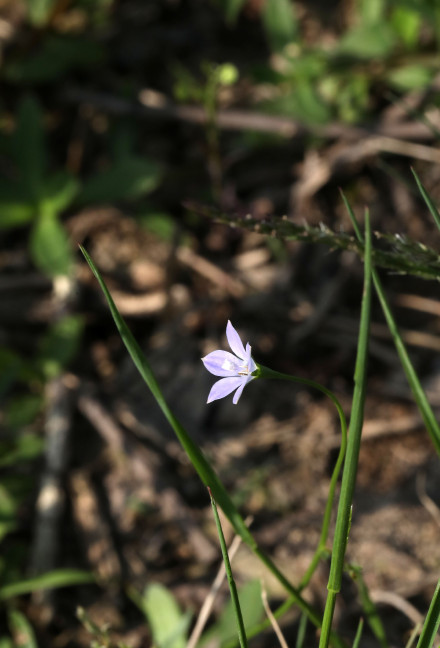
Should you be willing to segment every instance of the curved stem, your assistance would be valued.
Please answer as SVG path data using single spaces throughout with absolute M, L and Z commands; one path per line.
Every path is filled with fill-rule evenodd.
M 315 381 L 278 372 L 264 366 L 258 365 L 259 377 L 273 379 L 281 379 L 303 384 L 316 389 L 323 393 L 332 400 L 337 410 L 339 416 L 341 428 L 341 444 L 338 456 L 332 475 L 329 488 L 329 494 L 325 510 L 319 543 L 311 562 L 299 586 L 299 591 L 305 588 L 309 582 L 317 566 L 325 548 L 328 536 L 332 510 L 337 483 L 344 459 L 347 445 L 347 424 L 344 412 L 340 403 L 334 393 Z

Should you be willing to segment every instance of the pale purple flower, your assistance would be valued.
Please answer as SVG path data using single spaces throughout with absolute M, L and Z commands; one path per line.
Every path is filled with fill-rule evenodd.
M 229 320 L 226 329 L 226 334 L 228 342 L 233 354 L 227 351 L 219 350 L 214 351 L 205 356 L 202 360 L 207 370 L 215 376 L 222 376 L 221 380 L 217 381 L 212 387 L 208 397 L 207 403 L 225 397 L 236 390 L 232 401 L 236 405 L 246 384 L 256 377 L 251 374 L 257 370 L 257 366 L 251 356 L 251 347 L 248 342 L 245 349 L 237 332 Z

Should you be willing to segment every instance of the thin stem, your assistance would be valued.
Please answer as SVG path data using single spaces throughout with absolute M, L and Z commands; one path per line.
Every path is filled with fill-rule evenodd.
M 208 489 L 218 534 L 224 563 L 231 596 L 231 600 L 235 615 L 237 627 L 238 636 L 241 648 L 247 648 L 247 640 L 238 594 L 229 559 L 227 548 L 218 513 L 215 501 L 209 488 Z
M 303 384 L 316 389 L 320 391 L 330 398 L 336 407 L 339 416 L 341 429 L 341 444 L 338 456 L 332 475 L 329 488 L 329 494 L 326 505 L 320 537 L 317 549 L 305 574 L 300 583 L 299 592 L 306 587 L 310 580 L 326 547 L 328 536 L 335 493 L 336 488 L 339 475 L 344 460 L 347 444 L 347 425 L 345 415 L 341 405 L 334 393 L 315 381 L 278 372 L 263 366 L 259 365 L 259 377 L 264 378 L 277 379 L 281 379 Z
M 365 216 L 365 249 L 364 284 L 360 324 L 354 380 L 354 387 L 352 411 L 345 464 L 343 473 L 337 517 L 328 585 L 328 592 L 324 614 L 323 626 L 319 644 L 320 648 L 327 648 L 330 640 L 330 631 L 335 605 L 336 595 L 341 588 L 345 554 L 351 521 L 351 510 L 355 486 L 363 420 L 366 391 L 366 371 L 371 310 L 371 252 L 372 248 L 369 216 L 368 211 Z

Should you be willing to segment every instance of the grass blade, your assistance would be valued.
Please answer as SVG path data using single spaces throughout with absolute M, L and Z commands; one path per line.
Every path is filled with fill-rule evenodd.
M 421 384 L 410 358 L 385 295 L 377 270 L 373 267 L 372 274 L 375 289 L 377 294 L 388 326 L 394 341 L 402 366 L 404 370 L 415 400 L 431 439 L 437 452 L 440 457 L 440 427 L 438 423 Z M 363 237 L 356 218 L 352 209 L 344 194 L 341 192 L 342 197 L 350 217 L 358 239 L 363 243 Z
M 95 582 L 95 578 L 90 572 L 70 569 L 58 569 L 33 578 L 29 578 L 5 585 L 0 588 L 0 600 L 6 600 L 13 597 L 33 592 L 39 590 L 58 588 Z
M 365 238 L 364 283 L 356 362 L 354 377 L 354 388 L 352 408 L 345 463 L 343 472 L 332 554 L 329 579 L 327 588 L 328 592 L 325 608 L 319 647 L 327 648 L 330 636 L 330 632 L 336 600 L 336 595 L 340 591 L 344 566 L 344 561 L 351 519 L 351 511 L 356 479 L 357 469 L 364 415 L 364 407 L 366 392 L 366 374 L 371 308 L 371 300 L 372 284 L 371 280 L 372 258 L 371 232 L 368 212 L 365 214 Z
M 209 493 L 219 539 L 227 578 L 230 590 L 232 606 L 234 610 L 237 627 L 238 636 L 241 648 L 247 648 L 247 640 L 236 585 L 233 576 L 229 559 L 227 548 L 220 521 L 215 501 L 209 488 Z
M 440 580 L 439 580 L 430 605 L 423 627 L 417 646 L 417 648 L 431 648 L 433 644 L 440 625 Z
M 440 230 L 440 214 L 438 210 L 431 199 L 427 191 L 423 185 L 416 172 L 412 167 L 411 170 L 415 179 L 420 192 L 439 230 Z

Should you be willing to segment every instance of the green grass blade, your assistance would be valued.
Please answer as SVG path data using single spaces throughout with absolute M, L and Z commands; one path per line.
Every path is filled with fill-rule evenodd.
M 228 582 L 231 596 L 231 602 L 234 610 L 239 641 L 241 648 L 247 648 L 247 640 L 238 594 L 229 559 L 227 548 L 218 513 L 215 501 L 209 488 L 209 493 L 219 539 Z
M 420 192 L 439 230 L 440 230 L 440 214 L 438 210 L 431 199 L 427 191 L 423 185 L 416 172 L 412 167 L 411 170 L 415 179 Z
M 357 630 L 353 644 L 352 648 L 359 648 L 363 630 L 364 620 L 361 618 L 359 622 Z
M 336 594 L 340 591 L 344 566 L 344 560 L 351 519 L 351 510 L 356 480 L 357 469 L 364 415 L 364 407 L 366 392 L 366 375 L 371 307 L 371 300 L 372 284 L 371 280 L 372 258 L 371 232 L 368 212 L 365 214 L 365 246 L 364 269 L 364 283 L 354 380 L 354 388 L 352 410 L 345 463 L 343 472 L 332 554 L 328 587 L 328 592 L 320 640 L 320 648 L 327 648 L 329 641 L 331 627 L 336 599 Z
M 440 427 L 421 384 L 410 358 L 385 295 L 377 270 L 373 268 L 372 275 L 375 288 L 388 326 L 392 336 L 403 368 L 417 405 L 433 444 L 440 457 Z M 348 201 L 341 191 L 343 199 L 357 236 L 360 242 L 363 242 L 363 237 L 356 218 L 352 209 Z
M 432 599 L 417 646 L 417 648 L 431 648 L 433 644 L 440 625 L 440 580 L 439 580 Z
M 366 619 L 372 631 L 382 648 L 389 648 L 389 644 L 387 640 L 385 630 L 375 604 L 371 599 L 367 586 L 363 578 L 361 568 L 352 566 L 352 569 L 354 573 L 353 575 L 359 591 L 361 603 Z
M 89 572 L 79 570 L 67 569 L 58 569 L 33 578 L 23 579 L 0 587 L 0 600 L 5 600 L 17 596 L 31 593 L 38 590 L 58 588 L 95 582 L 94 576 Z

